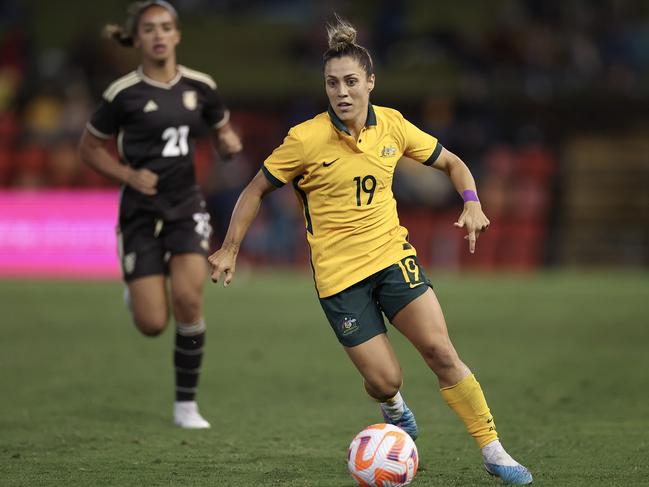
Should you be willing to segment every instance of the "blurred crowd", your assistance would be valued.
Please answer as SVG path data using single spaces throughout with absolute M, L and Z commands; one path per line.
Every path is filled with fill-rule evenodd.
M 638 1 L 563 1 L 512 0 L 494 2 L 487 19 L 478 20 L 467 11 L 465 19 L 439 24 L 428 2 L 372 1 L 371 15 L 347 15 L 360 29 L 360 40 L 374 55 L 379 72 L 418 72 L 432 67 L 436 79 L 422 79 L 417 102 L 394 87 L 380 103 L 398 108 L 414 123 L 438 137 L 443 145 L 464 158 L 477 178 L 480 195 L 494 224 L 493 235 L 483 241 L 477 263 L 482 267 L 533 268 L 552 260 L 551 242 L 558 201 L 558 163 L 566 138 L 575 135 L 575 124 L 556 116 L 538 116 L 538 106 L 571 112 L 577 106 L 596 107 L 601 100 L 611 99 L 630 106 L 649 97 L 649 3 Z M 0 2 L 0 188 L 61 188 L 108 187 L 116 185 L 81 165 L 76 153 L 76 143 L 105 86 L 135 66 L 137 57 L 98 38 L 96 30 L 82 31 L 67 51 L 36 45 L 29 32 L 28 13 L 15 1 Z M 325 109 L 317 100 L 292 97 L 288 86 L 285 98 L 257 106 L 254 95 L 232 99 L 233 123 L 243 136 L 245 150 L 239 159 L 228 163 L 218 161 L 210 145 L 203 141 L 198 144 L 196 169 L 212 212 L 218 238 L 222 236 L 237 195 L 290 126 Z M 401 163 L 394 187 L 403 220 L 425 263 L 460 267 L 464 258 L 463 247 L 451 225 L 461 202 L 443 176 L 407 162 Z M 180 0 L 175 2 L 183 18 L 199 15 L 231 16 L 297 26 L 288 55 L 293 63 L 319 69 L 324 43 L 322 20 L 334 10 L 346 15 L 344 3 L 326 2 Z M 289 190 L 274 194 L 247 239 L 249 258 L 285 263 L 307 258 L 301 239 L 301 213 Z M 593 121 L 588 115 L 582 122 L 585 130 Z M 600 123 L 614 127 L 616 119 Z

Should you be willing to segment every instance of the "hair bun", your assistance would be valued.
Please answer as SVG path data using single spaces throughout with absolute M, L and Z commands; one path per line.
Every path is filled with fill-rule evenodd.
M 102 33 L 105 37 L 116 41 L 120 44 L 124 46 L 129 47 L 133 45 L 133 39 L 125 33 L 123 28 L 115 24 L 108 24 L 104 26 Z
M 105 25 L 102 31 L 102 35 L 107 38 L 112 39 L 121 36 L 122 32 L 122 28 L 119 26 L 115 24 L 108 24 L 106 25 Z
M 327 25 L 328 43 L 329 49 L 336 50 L 341 50 L 350 45 L 354 45 L 357 37 L 357 31 L 352 25 L 336 16 L 336 25 Z

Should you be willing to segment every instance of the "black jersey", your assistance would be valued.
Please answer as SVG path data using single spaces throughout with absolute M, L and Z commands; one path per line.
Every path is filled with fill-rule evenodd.
M 148 78 L 140 68 L 116 80 L 103 92 L 102 101 L 86 127 L 92 134 L 105 139 L 116 137 L 120 160 L 136 169 L 147 168 L 159 176 L 156 196 L 146 196 L 126 186 L 122 195 L 122 211 L 148 210 L 165 214 L 184 203 L 197 193 L 193 161 L 194 140 L 197 136 L 206 134 L 210 129 L 220 127 L 228 122 L 229 114 L 220 97 L 213 79 L 208 75 L 178 65 L 178 74 L 170 83 L 162 83 Z

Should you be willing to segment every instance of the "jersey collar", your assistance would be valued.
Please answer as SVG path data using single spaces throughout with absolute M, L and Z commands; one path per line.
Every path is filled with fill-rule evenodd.
M 336 114 L 331 105 L 329 105 L 327 111 L 333 125 L 339 130 L 346 133 L 347 135 L 351 135 L 348 129 L 342 121 Z M 373 126 L 377 125 L 377 121 L 375 112 L 371 103 L 368 103 L 368 112 L 366 122 L 366 127 Z
M 144 74 L 142 66 L 139 66 L 136 71 L 139 78 L 144 82 L 150 85 L 161 88 L 166 89 L 170 89 L 179 82 L 182 76 L 180 69 L 179 68 L 176 75 L 172 80 L 167 83 L 160 82 L 152 79 L 148 77 Z

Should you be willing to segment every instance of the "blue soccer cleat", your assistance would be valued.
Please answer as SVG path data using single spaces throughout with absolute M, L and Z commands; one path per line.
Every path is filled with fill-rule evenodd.
M 519 464 L 512 466 L 499 465 L 488 463 L 484 463 L 485 470 L 491 475 L 500 478 L 504 484 L 515 485 L 527 485 L 532 483 L 533 479 L 531 474 L 527 468 Z
M 381 410 L 384 419 L 386 423 L 394 425 L 402 429 L 415 441 L 418 435 L 418 430 L 416 421 L 414 415 L 407 405 L 404 404 L 404 412 L 401 417 L 397 420 L 392 420 L 383 409 L 381 406 Z

